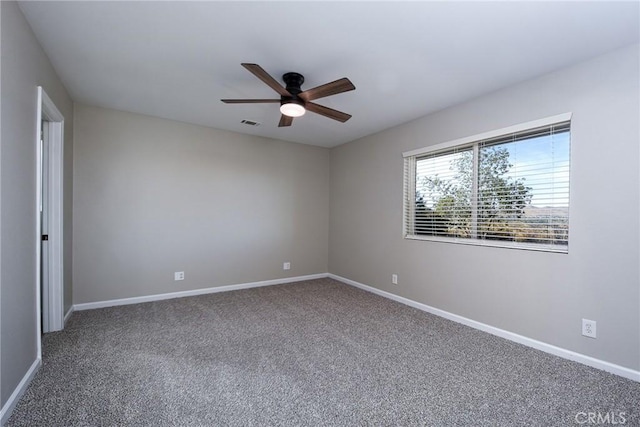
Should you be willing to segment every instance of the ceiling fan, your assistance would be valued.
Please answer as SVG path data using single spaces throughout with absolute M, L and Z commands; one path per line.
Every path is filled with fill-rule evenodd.
M 267 73 L 263 68 L 256 64 L 244 63 L 240 64 L 274 90 L 280 95 L 280 99 L 221 99 L 222 102 L 231 104 L 240 103 L 280 103 L 281 118 L 278 127 L 292 126 L 293 118 L 302 116 L 307 110 L 341 122 L 345 122 L 350 119 L 352 115 L 311 102 L 312 100 L 353 90 L 356 88 L 347 77 L 303 91 L 300 86 L 304 83 L 304 76 L 298 73 L 292 72 L 285 73 L 282 78 L 286 85 L 286 88 Z

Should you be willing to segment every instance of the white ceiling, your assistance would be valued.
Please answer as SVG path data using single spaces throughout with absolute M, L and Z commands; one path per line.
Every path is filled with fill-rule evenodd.
M 335 146 L 382 130 L 478 96 L 639 41 L 639 2 L 280 2 L 30 2 L 20 2 L 21 9 L 73 99 L 78 102 L 183 121 L 238 132 L 327 147 Z M 282 73 L 294 71 L 305 75 L 303 90 L 347 76 L 358 89 L 315 102 L 354 115 L 345 124 L 311 113 L 295 120 L 290 128 L 277 128 L 280 115 L 277 104 L 221 104 L 220 98 L 279 98 L 275 92 L 239 65 L 243 62 L 257 63 L 280 82 Z M 263 124 L 255 128 L 240 123 L 243 118 L 257 121 Z

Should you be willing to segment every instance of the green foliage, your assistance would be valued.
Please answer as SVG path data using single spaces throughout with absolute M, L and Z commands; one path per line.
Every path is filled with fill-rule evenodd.
M 506 148 L 494 146 L 481 148 L 478 169 L 477 196 L 477 237 L 481 239 L 520 240 L 530 240 L 531 236 L 526 230 L 532 227 L 521 220 L 532 198 L 531 188 L 526 186 L 523 179 L 516 179 L 508 174 L 512 166 L 509 161 L 509 152 Z M 450 163 L 450 171 L 454 172 L 453 178 L 443 179 L 437 175 L 422 177 L 416 196 L 416 234 L 458 237 L 473 237 L 472 220 L 473 159 L 471 150 L 457 154 Z M 427 196 L 431 203 L 428 207 L 425 200 Z
M 530 204 L 532 196 L 530 187 L 524 186 L 524 179 L 514 179 L 507 175 L 512 166 L 509 162 L 509 151 L 503 148 L 489 147 L 480 150 L 478 185 L 478 237 L 484 239 L 501 239 L 514 240 L 521 229 L 521 225 L 518 221 L 525 214 L 525 208 Z

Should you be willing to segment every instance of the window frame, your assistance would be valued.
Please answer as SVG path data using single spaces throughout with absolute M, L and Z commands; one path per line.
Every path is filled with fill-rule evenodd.
M 404 163 L 402 232 L 404 239 L 481 246 L 529 250 L 558 253 L 569 253 L 569 243 L 555 247 L 545 243 L 520 242 L 499 240 L 445 236 L 419 235 L 408 232 L 415 230 L 416 207 L 415 203 L 416 179 L 416 162 L 418 157 L 467 149 L 473 150 L 473 169 L 474 181 L 477 182 L 478 162 L 474 160 L 478 158 L 479 148 L 483 141 L 502 137 L 507 135 L 566 122 L 571 123 L 572 113 L 568 112 L 495 130 L 409 151 L 402 153 Z M 477 186 L 472 186 L 472 202 L 477 206 Z M 569 160 L 569 189 L 571 185 L 571 164 Z M 569 159 L 571 158 L 571 134 L 570 132 L 569 149 Z M 569 210 L 571 205 L 570 190 L 569 192 Z M 477 227 L 476 221 L 472 220 L 472 226 Z M 472 210 L 477 213 L 477 209 Z

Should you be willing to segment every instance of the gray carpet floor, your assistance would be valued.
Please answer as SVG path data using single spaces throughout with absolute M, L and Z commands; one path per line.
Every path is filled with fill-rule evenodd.
M 624 417 L 627 426 L 640 426 L 640 384 L 457 324 L 329 279 L 319 280 L 73 313 L 64 331 L 43 336 L 43 365 L 12 414 L 6 426 L 304 426 L 311 425 L 524 426 L 577 425 L 593 412 Z

